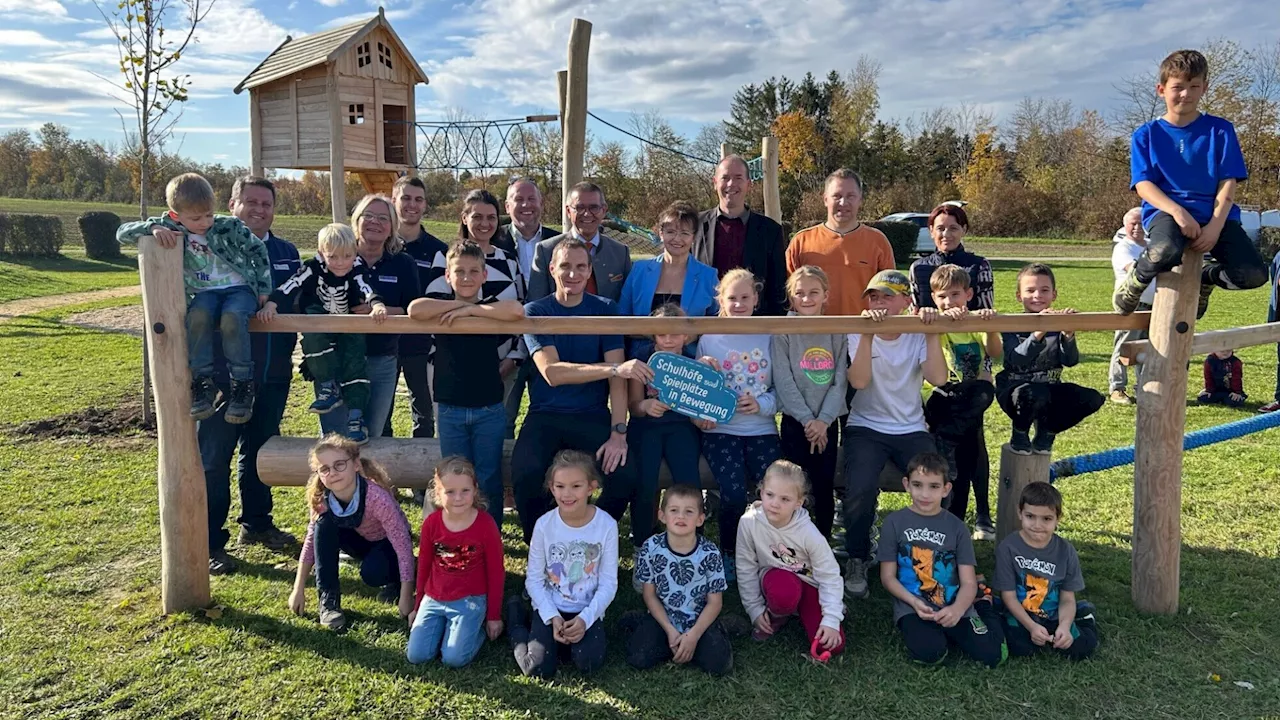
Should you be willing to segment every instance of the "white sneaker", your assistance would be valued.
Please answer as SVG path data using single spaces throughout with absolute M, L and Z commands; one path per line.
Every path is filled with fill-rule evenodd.
M 845 577 L 844 584 L 846 593 L 850 596 L 856 598 L 864 598 L 868 596 L 869 591 L 866 573 L 866 564 L 864 560 L 850 558 L 845 565 Z

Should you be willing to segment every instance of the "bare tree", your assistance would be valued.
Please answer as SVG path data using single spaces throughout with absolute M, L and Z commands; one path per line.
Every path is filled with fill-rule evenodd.
M 182 113 L 182 105 L 188 98 L 190 75 L 176 73 L 171 69 L 181 58 L 190 43 L 194 41 L 196 29 L 212 8 L 217 0 L 121 0 L 109 15 L 100 4 L 95 4 L 117 42 L 121 82 L 106 81 L 125 95 L 114 97 L 134 109 L 133 128 L 127 124 L 123 113 L 118 113 L 125 130 L 126 142 L 138 161 L 139 203 L 140 219 L 148 216 L 148 195 L 155 149 L 164 147 Z

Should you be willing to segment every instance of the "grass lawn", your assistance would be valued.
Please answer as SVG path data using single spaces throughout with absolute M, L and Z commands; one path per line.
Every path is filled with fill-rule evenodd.
M 629 588 L 631 563 L 625 543 L 618 598 L 606 617 L 610 648 L 605 670 L 587 679 L 568 669 L 553 683 L 521 678 L 503 640 L 486 646 L 470 668 L 413 667 L 404 660 L 405 625 L 344 567 L 344 607 L 355 617 L 351 631 L 342 637 L 320 629 L 313 616 L 293 617 L 285 607 L 297 557 L 234 547 L 242 572 L 212 581 L 221 614 L 160 615 L 155 441 L 142 435 L 34 440 L 11 431 L 15 423 L 117 402 L 139 391 L 140 340 L 62 326 L 57 319 L 82 308 L 65 308 L 0 325 L 0 398 L 0 493 L 8 508 L 0 539 L 0 718 L 166 717 L 757 718 L 937 717 L 941 708 L 955 708 L 956 717 L 1101 718 L 1264 717 L 1280 714 L 1280 657 L 1273 615 L 1280 572 L 1280 500 L 1269 489 L 1280 479 L 1275 449 L 1280 432 L 1271 430 L 1189 453 L 1184 464 L 1181 613 L 1174 617 L 1142 617 L 1129 601 L 1132 468 L 1068 478 L 1061 483 L 1067 505 L 1061 531 L 1079 550 L 1088 587 L 1082 596 L 1098 604 L 1102 645 L 1095 659 L 1075 665 L 1054 656 L 1012 661 L 992 672 L 964 660 L 929 669 L 910 664 L 890 619 L 889 598 L 879 587 L 847 608 L 848 651 L 826 667 L 810 663 L 794 626 L 766 644 L 735 640 L 735 673 L 719 681 L 674 665 L 639 674 L 625 664 L 614 622 L 622 610 L 643 607 Z M 1250 408 L 1189 407 L 1188 430 L 1246 417 L 1273 392 L 1275 349 L 1262 347 L 1242 351 Z M 1135 408 L 1110 405 L 1059 440 L 1059 457 L 1132 443 Z M 1111 272 L 1105 262 L 1060 266 L 1061 305 L 1102 311 L 1110 300 Z M 1265 316 L 1267 288 L 1243 293 L 1216 293 L 1204 329 L 1256 323 Z M 1111 337 L 1096 333 L 1081 335 L 1082 364 L 1066 373 L 1068 379 L 1103 389 Z M 305 528 L 304 500 L 298 488 L 275 491 L 277 523 L 301 536 Z M 522 583 L 524 551 L 513 516 L 505 525 L 509 593 Z M 316 423 L 302 411 L 309 392 L 298 382 L 284 424 L 286 434 L 311 434 Z M 1014 262 L 996 263 L 997 306 L 1012 312 Z M 1008 420 L 996 409 L 986 416 L 993 459 L 1008 432 Z M 978 546 L 979 571 L 991 573 L 992 545 Z M 409 429 L 405 402 L 397 403 L 397 436 Z M 903 506 L 903 494 L 882 497 L 883 512 Z M 743 613 L 736 593 L 729 594 L 726 612 Z M 1199 362 L 1192 366 L 1191 396 L 1199 390 Z
M 0 256 L 0 302 L 21 299 L 134 285 L 139 282 L 136 264 L 136 252 L 126 248 L 124 258 L 108 261 L 94 260 L 86 257 L 82 246 L 64 246 L 61 258 L 22 258 L 10 256 Z

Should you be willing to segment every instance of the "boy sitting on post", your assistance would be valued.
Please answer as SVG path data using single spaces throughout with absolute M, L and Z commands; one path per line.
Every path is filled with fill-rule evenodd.
M 366 266 L 356 252 L 357 240 L 351 227 L 332 222 L 319 231 L 317 256 L 306 261 L 298 272 L 273 292 L 257 317 L 267 324 L 276 316 L 279 305 L 289 305 L 297 298 L 301 312 L 307 314 L 347 315 L 358 305 L 369 304 L 374 323 L 382 324 L 387 317 L 385 305 L 365 279 Z M 301 344 L 305 366 L 314 380 L 316 398 L 308 410 L 318 414 L 327 413 L 345 403 L 349 407 L 347 437 L 361 445 L 368 442 L 368 430 L 364 417 L 369 400 L 369 382 L 366 370 L 365 339 L 361 333 L 302 333 Z
M 1063 368 L 1079 364 L 1079 355 L 1074 332 L 1042 331 L 1030 333 L 1002 333 L 1004 368 L 996 377 L 997 401 L 1012 421 L 1011 451 L 1017 454 L 1051 454 L 1056 435 L 1074 426 L 1100 409 L 1106 400 L 1098 391 L 1061 380 Z M 1018 272 L 1016 296 L 1026 312 L 1048 315 L 1076 313 L 1073 308 L 1055 309 L 1051 305 L 1057 298 L 1056 283 L 1051 267 L 1034 262 L 1025 266 Z M 1029 434 L 1034 424 L 1036 434 L 1033 441 Z
M 121 225 L 117 232 L 117 241 L 133 245 L 143 235 L 152 235 L 162 248 L 172 248 L 183 240 L 184 285 L 187 293 L 186 335 L 189 366 L 192 378 L 190 416 L 200 421 L 211 417 L 222 404 L 214 380 L 214 332 L 219 333 L 230 376 L 230 398 L 225 415 L 226 423 L 243 424 L 251 418 L 254 398 L 253 367 L 248 321 L 271 291 L 270 262 L 265 244 L 236 217 L 214 215 L 215 193 L 206 179 L 192 172 L 174 177 L 166 187 L 167 214 Z
M 1207 89 L 1209 70 L 1205 56 L 1194 50 L 1180 50 L 1167 56 L 1160 65 L 1157 92 L 1164 99 L 1166 114 L 1135 129 L 1131 141 L 1131 185 L 1143 200 L 1142 210 L 1147 246 L 1112 300 L 1116 312 L 1129 315 L 1136 309 L 1145 290 L 1158 274 L 1180 266 L 1185 249 L 1212 255 L 1203 266 L 1197 319 L 1207 310 L 1210 293 L 1215 285 L 1231 290 L 1256 288 L 1267 282 L 1267 266 L 1240 223 L 1240 209 L 1234 202 L 1235 186 L 1249 176 L 1232 122 L 1198 111 L 1198 104 Z

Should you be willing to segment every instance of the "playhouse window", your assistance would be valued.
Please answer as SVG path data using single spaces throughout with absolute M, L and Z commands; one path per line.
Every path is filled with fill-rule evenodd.
M 391 49 L 379 41 L 378 48 L 379 60 L 381 64 L 385 65 L 388 69 L 392 69 Z
M 370 52 L 370 46 L 367 41 L 357 46 L 357 53 L 358 67 L 362 68 L 371 63 Z
M 349 120 L 349 124 L 356 125 L 361 125 L 365 123 L 364 108 L 364 104 L 349 104 L 348 108 Z

